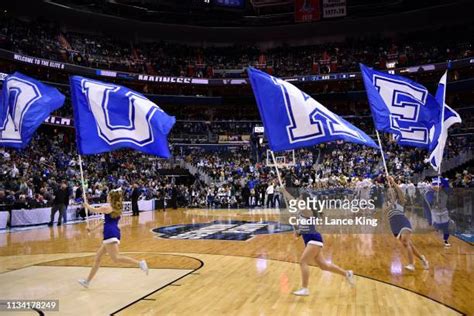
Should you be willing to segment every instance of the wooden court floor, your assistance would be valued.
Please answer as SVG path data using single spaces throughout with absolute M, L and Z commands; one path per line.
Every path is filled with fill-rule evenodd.
M 44 312 L 47 315 L 296 315 L 474 315 L 474 247 L 455 238 L 451 239 L 452 247 L 444 250 L 439 235 L 433 232 L 414 236 L 414 241 L 430 262 L 431 268 L 425 272 L 418 264 L 415 273 L 402 270 L 406 259 L 396 239 L 389 234 L 359 235 L 325 235 L 325 254 L 328 259 L 347 269 L 353 269 L 356 276 L 356 288 L 349 287 L 343 278 L 312 267 L 310 281 L 311 297 L 294 297 L 290 292 L 300 287 L 300 280 L 298 260 L 304 245 L 290 233 L 259 235 L 246 241 L 202 240 L 174 240 L 159 238 L 150 231 L 155 227 L 233 219 L 250 221 L 271 220 L 276 216 L 241 210 L 182 210 L 140 213 L 140 217 L 124 217 L 121 222 L 122 238 L 121 251 L 133 257 L 146 259 L 151 269 L 149 277 L 137 269 L 114 265 L 107 257 L 89 289 L 85 290 L 77 284 L 76 279 L 87 274 L 94 254 L 101 242 L 101 228 L 88 235 L 84 223 L 0 234 L 0 299 L 59 299 L 60 312 Z M 1 315 L 38 315 L 37 312 L 0 312 Z

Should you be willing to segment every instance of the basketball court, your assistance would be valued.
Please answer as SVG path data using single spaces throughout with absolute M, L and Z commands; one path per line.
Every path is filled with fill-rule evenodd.
M 100 232 L 87 233 L 85 223 L 66 225 L 59 227 L 39 227 L 29 230 L 0 234 L 0 283 L 0 298 L 5 299 L 59 299 L 59 311 L 39 313 L 51 315 L 139 315 L 265 315 L 269 314 L 286 315 L 295 313 L 301 315 L 367 315 L 371 314 L 386 315 L 470 315 L 474 310 L 471 287 L 473 280 L 472 246 L 454 238 L 450 249 L 442 249 L 437 234 L 431 233 L 415 236 L 415 241 L 430 260 L 431 270 L 403 271 L 403 254 L 395 239 L 388 235 L 332 235 L 326 237 L 325 246 L 328 259 L 355 271 L 357 286 L 352 289 L 342 277 L 312 267 L 310 285 L 313 295 L 306 297 L 295 297 L 290 293 L 299 286 L 300 276 L 298 261 L 303 249 L 303 242 L 294 238 L 292 232 L 258 234 L 246 240 L 193 239 L 162 238 L 152 230 L 159 227 L 224 221 L 262 222 L 278 218 L 261 210 L 180 210 L 161 212 L 142 212 L 139 219 L 125 216 L 122 227 L 123 239 L 120 251 L 137 259 L 143 258 L 148 261 L 151 273 L 147 276 L 137 268 L 114 264 L 107 257 L 90 288 L 85 290 L 76 281 L 87 274 L 93 261 L 94 253 L 101 242 Z M 17 312 L 18 315 L 35 315 L 39 312 Z

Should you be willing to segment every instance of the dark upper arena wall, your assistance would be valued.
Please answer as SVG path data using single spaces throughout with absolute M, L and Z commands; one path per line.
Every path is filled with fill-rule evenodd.
M 322 21 L 314 23 L 256 27 L 209 27 L 145 22 L 71 8 L 48 1 L 38 1 L 16 0 L 9 4 L 11 11 L 20 16 L 44 17 L 58 22 L 72 29 L 88 30 L 92 32 L 105 32 L 119 35 L 124 38 L 147 41 L 158 40 L 185 42 L 189 45 L 213 46 L 220 45 L 224 46 L 237 43 L 251 43 L 264 48 L 279 46 L 283 43 L 298 45 L 314 44 L 331 40 L 339 40 L 347 37 L 362 36 L 373 34 L 414 31 L 449 25 L 462 25 L 471 21 L 474 10 L 474 2 L 469 0 L 463 0 L 434 7 L 389 15 L 361 18 L 349 18 L 331 21 Z

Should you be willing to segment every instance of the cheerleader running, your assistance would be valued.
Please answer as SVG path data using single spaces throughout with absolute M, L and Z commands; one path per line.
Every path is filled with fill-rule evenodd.
M 432 186 L 425 194 L 425 207 L 427 208 L 426 212 L 429 224 L 442 233 L 445 247 L 449 248 L 451 245 L 448 240 L 450 236 L 450 224 L 455 223 L 449 218 L 449 213 L 447 208 L 448 196 L 451 191 L 448 180 L 440 177 L 432 178 Z
M 123 256 L 119 254 L 120 234 L 120 230 L 118 226 L 123 207 L 123 199 L 121 190 L 112 190 L 107 197 L 108 206 L 102 206 L 97 208 L 93 207 L 87 203 L 84 203 L 84 207 L 88 209 L 90 212 L 97 213 L 103 213 L 104 215 L 103 241 L 101 246 L 97 251 L 94 264 L 87 279 L 80 279 L 78 282 L 86 288 L 88 288 L 92 279 L 93 279 L 99 268 L 102 257 L 107 253 L 115 263 L 127 263 L 136 265 L 148 275 L 148 268 L 145 260 L 139 261 L 129 257 Z
M 412 227 L 409 219 L 405 216 L 404 211 L 405 197 L 401 189 L 392 177 L 388 177 L 388 180 L 391 186 L 388 190 L 388 197 L 386 207 L 388 211 L 388 217 L 391 229 L 394 235 L 403 245 L 407 251 L 409 264 L 404 267 L 410 271 L 415 271 L 414 259 L 414 255 L 421 260 L 424 270 L 429 269 L 429 264 L 425 257 L 421 255 L 411 240 L 412 231 Z
M 352 270 L 345 270 L 336 265 L 331 262 L 327 262 L 323 254 L 323 239 L 321 234 L 316 230 L 315 225 L 300 225 L 295 233 L 296 238 L 300 236 L 303 238 L 305 244 L 305 248 L 300 260 L 300 264 L 302 281 L 302 288 L 292 293 L 298 296 L 309 296 L 309 291 L 308 286 L 310 273 L 309 265 L 314 259 L 319 268 L 325 271 L 328 271 L 339 274 L 345 277 L 347 281 L 353 287 L 355 283 Z M 301 211 L 299 215 L 300 219 L 308 219 L 313 216 L 313 212 L 309 208 Z M 283 188 L 283 192 L 288 200 L 294 198 Z M 310 195 L 304 194 L 300 197 L 304 200 Z

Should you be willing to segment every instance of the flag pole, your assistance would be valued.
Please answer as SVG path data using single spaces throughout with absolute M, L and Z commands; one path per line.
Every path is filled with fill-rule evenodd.
M 278 180 L 281 188 L 284 190 L 284 187 L 278 167 L 273 150 L 270 150 L 271 156 L 272 156 L 273 164 L 275 168 Z M 286 207 L 288 208 L 288 201 L 285 195 L 286 194 L 282 194 L 283 199 L 285 202 Z M 296 232 L 296 228 L 292 225 L 291 225 L 294 231 Z
M 387 178 L 389 177 L 389 174 L 385 158 L 381 141 L 379 133 L 377 129 L 376 130 L 376 134 L 378 141 L 381 154 L 384 167 Z M 389 184 L 390 186 L 390 183 Z
M 441 163 L 442 159 L 441 159 L 438 170 L 438 184 L 439 188 L 437 192 L 437 203 L 439 203 L 439 198 L 441 188 L 442 190 L 441 173 L 442 175 L 441 170 Z
M 441 188 L 441 178 L 442 172 L 441 172 L 443 156 L 444 156 L 444 146 L 442 151 L 440 160 L 437 172 L 438 174 L 439 188 L 437 192 L 437 203 L 439 203 L 439 196 Z M 445 103 L 444 105 L 445 93 L 443 99 L 443 104 L 441 104 L 441 134 L 443 134 L 444 130 L 444 113 Z M 448 137 L 448 134 L 445 136 Z M 446 74 L 447 76 L 447 72 L 446 70 Z M 445 90 L 446 92 L 446 87 Z
M 82 189 L 83 193 L 83 198 L 85 204 L 87 202 L 86 197 L 85 183 L 84 178 L 83 169 L 83 165 L 81 156 L 79 153 L 78 157 L 80 172 Z M 85 207 L 86 221 L 87 228 L 89 228 L 89 222 L 88 209 L 86 208 Z
M 276 161 L 273 150 L 270 150 L 274 166 L 275 166 L 275 168 L 278 180 L 281 187 L 283 187 L 283 183 L 281 177 Z M 286 199 L 284 196 L 285 201 L 286 203 Z

